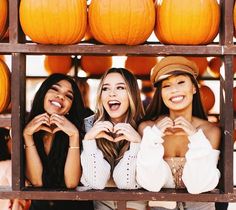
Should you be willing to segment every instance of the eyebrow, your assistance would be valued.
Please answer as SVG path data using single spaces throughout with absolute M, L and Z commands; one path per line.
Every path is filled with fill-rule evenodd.
M 119 83 L 114 84 L 116 85 L 125 85 L 125 83 L 123 82 L 119 82 Z M 104 83 L 103 86 L 107 86 L 106 85 L 108 86 L 112 84 L 107 83 Z
M 73 91 L 69 90 L 67 90 L 67 92 L 73 95 Z M 57 83 L 52 86 L 56 85 L 54 86 L 59 86 L 61 88 L 63 87 L 59 84 Z

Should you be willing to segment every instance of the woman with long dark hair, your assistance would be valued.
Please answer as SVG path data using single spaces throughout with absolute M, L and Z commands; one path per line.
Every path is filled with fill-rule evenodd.
M 151 76 L 151 80 L 156 88 L 155 94 L 144 118 L 144 120 L 139 126 L 139 130 L 142 135 L 142 140 L 140 149 L 137 160 L 137 182 L 144 188 L 148 190 L 157 192 L 164 188 L 186 188 L 189 193 L 196 194 L 212 190 L 217 186 L 220 177 L 220 173 L 217 167 L 220 151 L 219 152 L 220 136 L 220 129 L 215 125 L 207 121 L 201 101 L 198 85 L 196 78 L 198 74 L 198 69 L 196 64 L 181 56 L 170 56 L 163 59 L 152 69 Z M 188 209 L 201 210 L 205 209 L 209 210 L 215 209 L 214 203 L 189 203 L 177 202 L 177 207 L 175 202 L 155 202 L 155 210 L 164 209 L 161 207 L 168 207 L 174 209 Z
M 77 85 L 71 77 L 61 74 L 53 74 L 46 79 L 42 84 L 36 94 L 32 106 L 31 111 L 23 133 L 25 144 L 26 179 L 34 186 L 48 188 L 67 188 L 72 189 L 77 187 L 80 181 L 81 173 L 80 156 L 81 146 L 81 140 L 84 134 L 83 127 L 83 121 L 85 114 L 85 110 L 80 92 Z M 43 209 L 51 209 L 56 210 L 63 209 L 91 209 L 91 203 L 87 202 L 69 201 L 32 201 L 31 208 L 32 210 Z
M 117 187 L 121 189 L 137 189 L 139 186 L 136 181 L 136 162 L 137 154 L 140 145 L 141 137 L 137 131 L 137 126 L 143 115 L 143 109 L 138 86 L 135 76 L 127 70 L 122 68 L 112 68 L 105 72 L 101 79 L 98 89 L 95 119 L 94 125 L 86 134 L 83 140 L 84 149 L 81 155 L 81 160 L 83 171 L 81 181 L 84 185 L 94 189 L 102 189 L 106 187 Z M 105 210 L 110 209 L 117 209 L 116 202 L 110 201 L 103 201 L 101 202 L 95 201 L 95 209 Z M 146 209 L 146 205 L 143 201 L 131 202 L 127 201 L 127 209 Z

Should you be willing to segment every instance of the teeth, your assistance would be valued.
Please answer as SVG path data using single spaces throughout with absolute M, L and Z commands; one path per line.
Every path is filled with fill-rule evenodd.
M 55 101 L 51 101 L 52 104 L 57 107 L 61 108 L 62 107 L 61 104 Z
M 171 101 L 174 102 L 178 102 L 182 100 L 183 100 L 184 97 L 182 96 L 179 96 L 171 98 Z
M 121 102 L 115 101 L 109 101 L 109 105 L 111 105 L 116 104 Z

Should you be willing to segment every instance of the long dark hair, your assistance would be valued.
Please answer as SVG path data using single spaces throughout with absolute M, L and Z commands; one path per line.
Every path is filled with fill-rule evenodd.
M 156 120 L 159 116 L 164 115 L 168 115 L 169 113 L 169 108 L 165 105 L 161 96 L 162 84 L 162 82 L 165 80 L 161 80 L 156 83 L 155 84 L 156 89 L 152 100 L 150 103 L 150 104 L 147 109 L 146 114 L 142 121 L 152 120 Z M 172 73 L 173 76 L 184 75 L 188 76 L 191 80 L 196 90 L 196 92 L 193 96 L 192 109 L 192 115 L 202 119 L 208 120 L 201 101 L 200 93 L 197 80 L 190 74 L 181 72 L 177 71 L 179 72 L 176 72 Z
M 98 88 L 97 99 L 97 104 L 96 106 L 97 112 L 95 116 L 95 120 L 100 121 L 108 120 L 109 121 L 111 120 L 108 114 L 104 108 L 101 100 L 102 88 L 104 80 L 108 74 L 113 73 L 118 73 L 121 75 L 125 82 L 130 104 L 129 109 L 127 113 L 127 123 L 130 123 L 132 127 L 137 128 L 138 123 L 144 115 L 144 111 L 140 95 L 140 91 L 138 86 L 136 77 L 132 73 L 126 69 L 122 68 L 111 68 L 104 73 L 102 77 Z M 130 142 L 126 141 L 121 141 L 117 144 L 103 139 L 98 139 L 97 142 L 98 148 L 102 151 L 105 158 L 111 165 L 111 171 L 114 167 L 119 161 L 123 156 L 125 151 L 129 149 Z
M 42 178 L 44 187 L 65 187 L 64 176 L 64 167 L 67 155 L 69 143 L 69 137 L 63 132 L 57 132 L 53 141 L 52 146 L 50 152 L 47 156 L 44 149 L 44 145 L 42 140 L 45 134 L 45 131 L 40 131 L 33 134 L 35 144 L 43 165 L 43 173 Z M 44 98 L 48 90 L 55 84 L 62 80 L 66 80 L 71 84 L 74 96 L 71 108 L 65 117 L 76 126 L 79 131 L 80 135 L 80 139 L 82 139 L 84 135 L 83 125 L 83 121 L 85 113 L 85 110 L 81 94 L 75 81 L 69 76 L 61 74 L 52 74 L 43 82 L 36 94 L 34 98 L 31 110 L 27 123 L 31 121 L 35 117 L 40 114 L 45 113 L 44 106 Z
M 9 160 L 11 159 L 11 154 L 9 150 L 8 149 L 7 142 L 9 141 L 10 137 L 9 133 L 9 129 L 4 128 L 0 128 L 0 161 Z

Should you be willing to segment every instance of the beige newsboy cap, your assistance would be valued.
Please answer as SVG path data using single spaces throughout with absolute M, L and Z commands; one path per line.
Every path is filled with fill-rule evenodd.
M 166 78 L 172 74 L 172 72 L 178 71 L 188 73 L 192 75 L 196 78 L 198 75 L 198 70 L 199 72 L 197 65 L 193 62 L 182 56 L 169 56 L 164 58 L 159 62 L 152 68 L 150 78 L 152 83 L 154 84 L 159 81 Z

